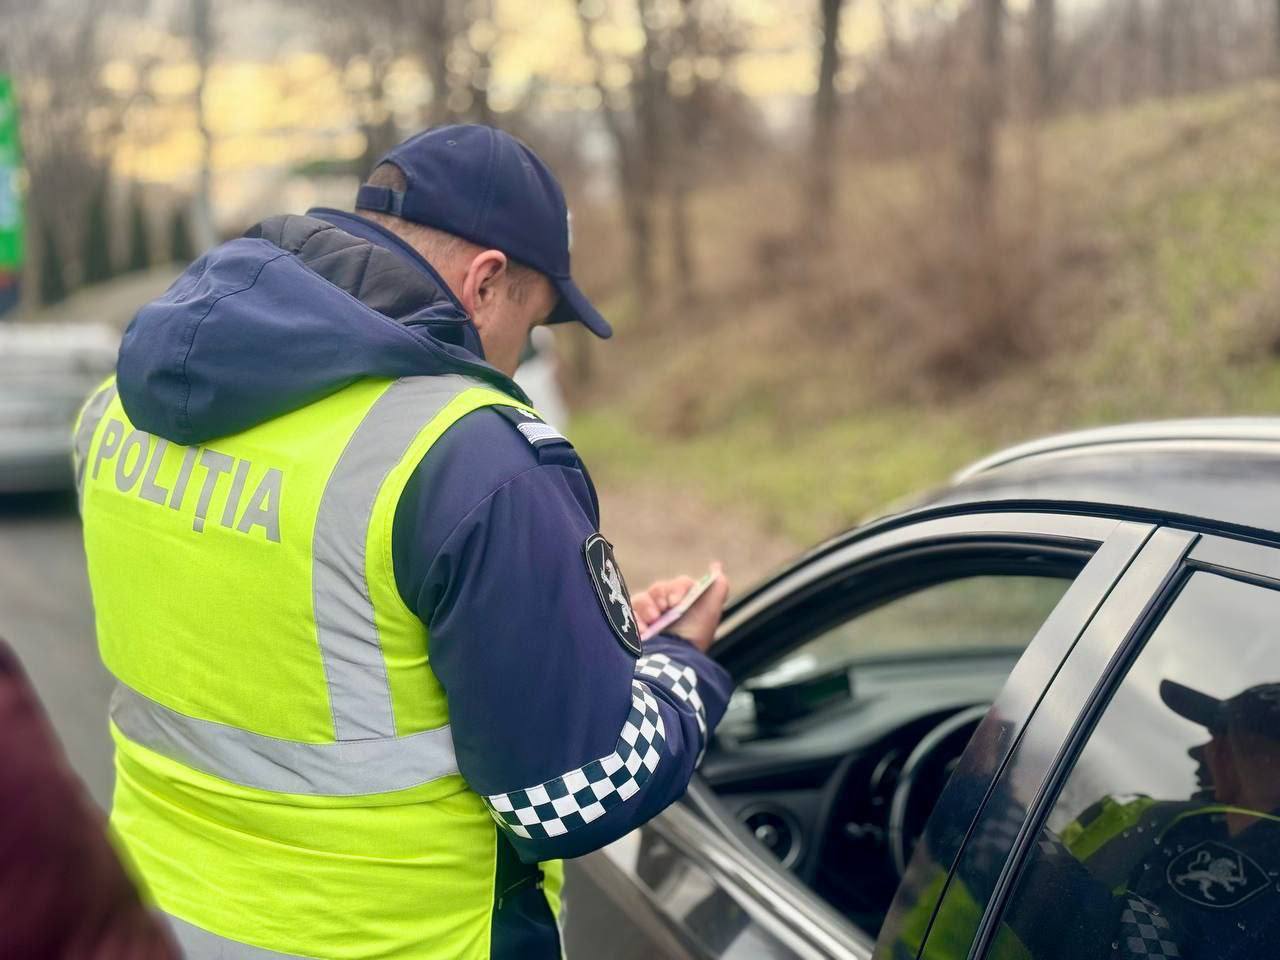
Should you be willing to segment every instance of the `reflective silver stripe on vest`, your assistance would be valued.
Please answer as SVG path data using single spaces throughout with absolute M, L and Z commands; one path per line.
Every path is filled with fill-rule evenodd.
M 185 960 L 312 960 L 301 955 L 276 952 L 219 936 L 171 915 L 158 911 L 158 916 L 169 929 L 178 945 Z
M 483 384 L 468 377 L 452 375 L 399 379 L 378 398 L 347 443 L 327 483 L 317 513 L 313 543 L 313 587 L 315 623 L 329 691 L 336 738 L 340 741 L 390 737 L 395 734 L 391 695 L 365 573 L 365 545 L 377 493 L 389 472 L 401 461 L 417 434 L 453 399 L 463 391 Z
M 325 743 L 312 743 L 268 737 L 232 726 L 179 713 L 119 683 L 111 700 L 110 718 L 129 740 L 202 772 L 248 787 L 280 793 L 331 796 L 354 796 L 403 790 L 458 772 L 449 726 L 395 738 Z
M 85 405 L 73 444 L 75 458 L 77 495 L 82 507 L 85 473 L 93 436 L 107 408 L 114 399 L 118 391 L 113 380 L 109 385 L 99 390 Z

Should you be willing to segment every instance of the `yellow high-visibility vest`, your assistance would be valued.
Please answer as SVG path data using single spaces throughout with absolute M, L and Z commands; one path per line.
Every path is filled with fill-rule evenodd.
M 434 442 L 464 414 L 489 405 L 525 406 L 469 377 L 451 376 L 362 381 L 284 416 L 200 446 L 183 447 L 134 428 L 109 380 L 86 404 L 74 435 L 84 534 L 101 656 L 118 683 L 110 714 L 117 761 L 111 827 L 141 880 L 192 956 L 366 958 L 487 957 L 495 897 L 496 827 L 481 799 L 458 775 L 443 689 L 430 667 L 427 629 L 397 591 L 392 564 L 392 527 L 397 504 L 411 473 Z M 562 876 L 559 862 L 543 865 L 547 899 L 558 916 Z

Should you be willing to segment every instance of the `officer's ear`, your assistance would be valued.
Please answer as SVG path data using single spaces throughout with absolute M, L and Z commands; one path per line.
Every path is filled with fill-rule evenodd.
M 472 259 L 464 277 L 460 298 L 463 306 L 472 317 L 479 321 L 500 295 L 499 281 L 507 270 L 507 256 L 497 249 L 489 249 L 481 252 Z

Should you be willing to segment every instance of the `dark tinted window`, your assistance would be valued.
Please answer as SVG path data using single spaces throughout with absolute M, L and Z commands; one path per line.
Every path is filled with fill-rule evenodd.
M 988 958 L 1124 957 L 1241 958 L 1272 956 L 1280 934 L 1280 592 L 1200 572 L 1190 579 L 1125 676 L 1071 771 L 1015 889 Z

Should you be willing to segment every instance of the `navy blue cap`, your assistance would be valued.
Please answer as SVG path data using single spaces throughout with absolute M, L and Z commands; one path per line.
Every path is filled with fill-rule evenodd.
M 449 233 L 486 247 L 500 250 L 514 260 L 546 275 L 561 297 L 548 322 L 579 321 L 603 339 L 612 335 L 611 327 L 570 278 L 571 225 L 563 191 L 549 169 L 532 150 L 511 135 L 485 125 L 452 125 L 429 129 L 395 146 L 378 162 L 395 164 L 405 175 L 406 188 L 402 193 L 382 186 L 361 185 L 355 208 L 383 212 Z
M 1188 686 L 1166 679 L 1161 681 L 1159 692 L 1161 699 L 1177 714 L 1207 728 L 1211 733 L 1222 735 L 1233 729 L 1248 730 L 1280 741 L 1280 683 L 1270 682 L 1251 687 L 1228 699 L 1219 699 Z

